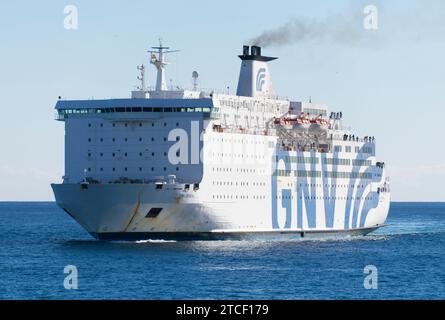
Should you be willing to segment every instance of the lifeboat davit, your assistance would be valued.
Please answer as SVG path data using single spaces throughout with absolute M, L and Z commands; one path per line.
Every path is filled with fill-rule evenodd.
M 309 129 L 310 133 L 319 134 L 326 133 L 329 127 L 329 122 L 320 116 L 310 121 L 310 125 Z
M 284 129 L 288 130 L 295 131 L 298 133 L 307 132 L 311 125 L 311 121 L 306 117 L 303 114 L 297 117 L 286 117 L 274 119 L 274 124 L 282 126 Z
M 309 119 L 307 118 L 302 114 L 299 117 L 292 119 L 292 130 L 299 132 L 306 132 L 310 127 L 311 123 Z

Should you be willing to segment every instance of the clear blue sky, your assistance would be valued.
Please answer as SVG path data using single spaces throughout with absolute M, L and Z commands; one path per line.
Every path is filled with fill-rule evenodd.
M 265 54 L 280 57 L 270 66 L 275 87 L 279 95 L 305 100 L 312 96 L 313 101 L 327 104 L 334 110 L 342 110 L 347 123 L 360 135 L 374 135 L 378 140 L 378 156 L 387 163 L 392 182 L 393 199 L 400 201 L 445 201 L 445 151 L 441 139 L 445 137 L 445 2 L 438 0 L 346 1 L 258 1 L 106 1 L 1 1 L 0 6 L 0 148 L 0 200 L 53 200 L 49 183 L 62 180 L 64 124 L 53 120 L 54 106 L 59 95 L 72 98 L 92 98 L 127 97 L 136 84 L 136 64 L 147 63 L 146 48 L 156 44 L 160 35 L 165 43 L 182 51 L 172 56 L 168 76 L 178 85 L 191 87 L 191 71 L 200 71 L 202 88 L 236 88 L 239 68 L 238 54 L 246 41 L 267 29 L 281 26 L 290 18 L 299 17 L 320 21 L 351 20 L 360 29 L 364 5 L 375 4 L 379 10 L 379 30 L 366 33 L 358 43 L 343 44 L 329 40 L 308 40 L 289 45 L 264 49 Z M 79 30 L 67 30 L 63 27 L 64 5 L 75 4 L 79 11 Z M 153 84 L 155 76 L 153 68 L 148 66 L 148 83 Z

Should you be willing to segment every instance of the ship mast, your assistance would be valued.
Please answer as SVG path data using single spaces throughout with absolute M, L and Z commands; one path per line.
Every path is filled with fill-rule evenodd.
M 138 89 L 143 92 L 147 91 L 146 90 L 145 81 L 145 66 L 142 64 L 141 66 L 137 66 L 137 68 L 140 72 L 140 76 L 137 77 L 137 79 L 141 82 L 140 86 L 136 89 Z
M 162 45 L 162 41 L 163 40 L 159 39 L 159 47 L 152 47 L 153 50 L 148 51 L 151 55 L 150 63 L 154 65 L 157 70 L 156 91 L 166 91 L 167 87 L 165 79 L 165 66 L 168 65 L 165 58 L 166 54 L 175 52 L 179 52 L 179 50 L 169 50 L 170 48 Z

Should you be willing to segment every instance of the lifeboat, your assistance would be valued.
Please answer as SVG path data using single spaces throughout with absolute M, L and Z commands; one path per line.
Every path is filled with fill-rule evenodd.
M 327 133 L 326 132 L 329 127 L 329 122 L 321 117 L 322 116 L 317 117 L 317 118 L 310 120 L 310 125 L 309 129 L 310 133 L 317 134 Z
M 288 117 L 278 118 L 274 120 L 274 123 L 283 127 L 284 129 L 299 132 L 297 133 L 306 132 L 309 128 L 312 122 L 303 114 L 299 115 L 301 116 L 295 117 Z
M 295 119 L 293 125 L 293 130 L 297 131 L 298 132 L 305 132 L 310 128 L 311 122 L 304 114 L 305 113 L 301 113 L 300 116 Z

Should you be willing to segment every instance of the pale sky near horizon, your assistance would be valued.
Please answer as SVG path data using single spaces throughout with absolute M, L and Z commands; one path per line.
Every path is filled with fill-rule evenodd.
M 240 62 L 237 57 L 245 43 L 265 30 L 278 28 L 294 17 L 326 24 L 328 28 L 345 23 L 361 31 L 358 41 L 342 41 L 325 37 L 306 37 L 302 41 L 280 46 L 271 46 L 263 49 L 263 54 L 280 57 L 269 66 L 277 94 L 297 100 L 307 100 L 310 95 L 313 102 L 326 104 L 334 111 L 343 110 L 345 122 L 361 136 L 372 135 L 376 137 L 378 158 L 386 163 L 391 180 L 393 201 L 445 201 L 445 150 L 440 139 L 445 137 L 445 2 L 438 0 L 355 1 L 351 0 L 325 1 L 199 1 L 43 1 L 17 1 L 0 3 L 0 147 L 0 201 L 54 200 L 49 183 L 61 181 L 64 169 L 64 124 L 54 120 L 54 107 L 58 96 L 81 99 L 128 97 L 137 82 L 136 64 L 147 64 L 147 85 L 154 85 L 155 69 L 148 65 L 147 49 L 161 36 L 165 44 L 182 51 L 171 56 L 167 76 L 176 85 L 191 87 L 191 72 L 198 69 L 201 87 L 221 89 L 229 86 L 232 94 L 236 88 Z M 379 10 L 378 30 L 363 30 L 364 6 L 374 4 Z M 66 4 L 78 7 L 79 25 L 78 30 L 65 30 L 64 24 Z

